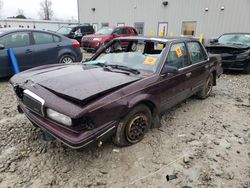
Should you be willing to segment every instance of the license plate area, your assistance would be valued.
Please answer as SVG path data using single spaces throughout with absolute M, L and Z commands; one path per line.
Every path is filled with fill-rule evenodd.
M 24 93 L 22 101 L 25 106 L 32 111 L 41 115 L 45 115 L 44 114 L 43 108 L 44 104 L 45 101 L 41 98 L 32 92 L 28 90 L 24 90 Z

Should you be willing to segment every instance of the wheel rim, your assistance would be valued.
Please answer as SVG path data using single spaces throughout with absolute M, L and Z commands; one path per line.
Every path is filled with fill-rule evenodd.
M 62 60 L 62 63 L 67 64 L 69 64 L 73 62 L 72 58 L 68 57 L 64 57 Z
M 108 48 L 107 48 L 105 52 L 108 53 L 110 53 L 111 49 L 111 47 L 110 47 Z
M 212 81 L 211 77 L 210 76 L 207 82 L 206 92 L 207 96 L 211 93 L 213 84 Z
M 133 50 L 131 51 L 136 51 L 137 50 L 137 46 L 136 43 L 133 43 L 131 49 Z
M 133 143 L 138 141 L 143 137 L 148 126 L 148 119 L 146 115 L 144 114 L 137 114 L 136 116 L 132 118 L 128 125 L 127 130 L 127 137 L 129 141 Z

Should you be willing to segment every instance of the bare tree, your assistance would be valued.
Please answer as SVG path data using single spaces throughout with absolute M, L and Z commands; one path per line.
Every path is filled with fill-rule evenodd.
M 39 14 L 41 19 L 47 20 L 51 20 L 53 15 L 52 4 L 51 0 L 42 0 L 40 4 L 40 8 L 41 6 Z
M 24 11 L 22 9 L 18 9 L 17 11 L 17 15 L 24 15 Z

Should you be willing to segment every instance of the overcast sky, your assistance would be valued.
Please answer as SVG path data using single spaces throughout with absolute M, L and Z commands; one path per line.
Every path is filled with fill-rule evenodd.
M 3 4 L 3 8 L 1 12 L 2 17 L 5 17 L 16 16 L 18 8 L 19 9 L 23 9 L 24 13 L 25 16 L 30 18 L 39 19 L 39 15 L 38 13 L 40 9 L 40 5 L 41 0 L 2 0 Z M 54 12 L 54 17 L 58 19 L 62 19 L 67 20 L 72 19 L 72 15 L 74 19 L 78 19 L 77 4 L 77 0 L 51 0 L 52 2 L 52 8 Z

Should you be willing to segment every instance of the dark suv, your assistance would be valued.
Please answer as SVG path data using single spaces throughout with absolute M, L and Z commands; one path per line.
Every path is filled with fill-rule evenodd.
M 95 51 L 101 47 L 103 45 L 104 45 L 113 39 L 116 38 L 120 37 L 137 36 L 138 34 L 135 28 L 127 26 L 121 26 L 119 27 L 104 27 L 102 28 L 94 34 L 90 35 L 85 35 L 87 36 L 82 37 L 81 45 L 85 51 Z M 106 49 L 107 53 L 110 51 L 110 48 Z
M 57 29 L 57 33 L 59 33 L 69 38 L 77 40 L 80 44 L 81 42 L 81 38 L 85 35 L 93 34 L 95 32 L 93 27 L 90 25 L 76 25 L 78 26 L 74 25 L 75 26 L 71 25 L 67 25 L 69 26 L 62 26 L 58 31 Z

